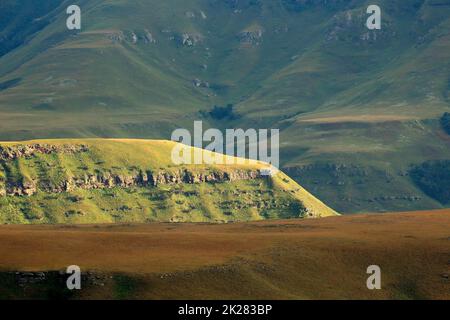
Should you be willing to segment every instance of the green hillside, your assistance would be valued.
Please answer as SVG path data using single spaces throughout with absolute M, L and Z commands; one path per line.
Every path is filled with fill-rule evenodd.
M 272 177 L 261 176 L 261 170 L 270 166 L 250 160 L 246 164 L 174 166 L 170 158 L 175 142 L 148 140 L 95 140 L 55 140 L 0 144 L 0 223 L 94 223 L 163 221 L 168 222 L 214 222 L 247 221 L 281 218 L 300 218 L 328 216 L 337 214 L 310 194 L 291 179 L 281 172 Z
M 365 26 L 367 5 L 375 3 L 363 0 L 340 1 L 308 0 L 135 0 L 83 0 L 78 2 L 82 10 L 82 32 L 68 31 L 65 26 L 65 9 L 72 1 L 40 1 L 41 7 L 31 1 L 19 6 L 17 1 L 6 0 L 0 7 L 0 42 L 3 49 L 0 54 L 0 139 L 5 140 L 88 137 L 169 139 L 172 129 L 191 126 L 194 120 L 202 120 L 210 126 L 222 128 L 281 128 L 282 166 L 299 183 L 341 212 L 358 212 L 439 208 L 447 203 L 438 200 L 409 176 L 410 168 L 432 160 L 450 160 L 449 139 L 440 126 L 440 117 L 450 110 L 450 0 L 380 0 L 375 2 L 382 8 L 382 30 L 369 31 Z M 233 104 L 236 116 L 228 120 L 206 116 L 213 106 Z

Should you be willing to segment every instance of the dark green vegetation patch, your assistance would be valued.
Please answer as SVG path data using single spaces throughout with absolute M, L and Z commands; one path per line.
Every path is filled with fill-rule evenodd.
M 450 135 L 450 113 L 446 113 L 442 116 L 441 120 L 441 124 L 444 130 Z
M 442 161 L 429 161 L 412 169 L 410 173 L 413 180 L 424 192 L 444 205 L 450 204 L 450 160 L 444 160 Z

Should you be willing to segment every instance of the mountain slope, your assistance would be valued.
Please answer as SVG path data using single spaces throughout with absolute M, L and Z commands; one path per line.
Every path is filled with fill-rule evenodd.
M 439 122 L 441 115 L 450 110 L 450 0 L 381 0 L 377 3 L 382 9 L 382 30 L 369 31 L 365 26 L 367 2 L 362 0 L 343 1 L 307 0 L 172 0 L 164 1 L 86 0 L 78 2 L 82 9 L 82 28 L 80 32 L 68 31 L 65 26 L 65 9 L 71 1 L 46 1 L 45 23 L 38 27 L 28 26 L 27 21 L 36 21 L 35 10 L 24 10 L 20 21 L 13 23 L 6 19 L 7 11 L 0 11 L 0 21 L 9 21 L 0 31 L 8 35 L 14 29 L 20 40 L 11 45 L 0 59 L 0 137 L 4 140 L 47 138 L 100 137 L 168 139 L 172 130 L 181 127 L 191 128 L 194 120 L 202 119 L 207 127 L 281 128 L 281 164 L 299 182 L 341 211 L 348 212 L 442 208 L 442 203 L 422 191 L 408 176 L 409 168 L 427 161 L 450 159 L 448 140 L 442 133 Z M 218 120 L 204 115 L 215 105 L 224 105 L 234 103 L 236 118 Z
M 52 11 L 56 9 L 63 1 L 61 0 L 50 0 L 39 2 L 31 0 L 23 0 L 19 1 L 15 0 L 4 0 L 0 5 L 0 15 L 2 19 L 0 21 L 0 56 L 1 56 L 18 47 L 24 44 L 37 32 L 41 30 L 51 22 Z
M 443 108 L 448 108 L 448 81 L 449 55 L 448 40 L 449 18 L 442 13 L 450 10 L 450 4 L 431 1 L 385 1 L 380 4 L 383 9 L 383 28 L 379 31 L 368 31 L 365 27 L 365 3 L 361 1 L 335 1 L 333 6 L 324 5 L 322 1 L 299 2 L 291 1 L 184 1 L 180 3 L 174 0 L 163 3 L 155 1 L 82 1 L 83 29 L 79 32 L 67 31 L 65 25 L 65 2 L 50 13 L 52 22 L 36 34 L 32 40 L 3 57 L 0 69 L 3 83 L 16 80 L 14 87 L 2 93 L 0 104 L 2 111 L 31 113 L 34 118 L 44 118 L 49 111 L 57 117 L 70 118 L 69 128 L 77 135 L 82 126 L 89 134 L 102 134 L 101 130 L 90 127 L 89 115 L 98 112 L 109 115 L 111 119 L 105 119 L 104 129 L 112 134 L 124 124 L 114 118 L 116 114 L 128 114 L 135 122 L 138 114 L 161 117 L 165 113 L 172 123 L 182 109 L 184 117 L 195 117 L 196 112 L 218 103 L 239 103 L 239 112 L 243 115 L 242 124 L 255 121 L 272 123 L 307 112 L 337 114 L 369 113 L 392 112 L 421 119 L 440 114 Z M 46 132 L 49 137 L 63 131 L 66 126 L 55 123 L 50 126 L 57 132 Z M 30 135 L 45 135 L 45 130 L 30 126 Z M 132 134 L 134 129 L 124 129 Z
M 181 222 L 212 222 L 243 221 L 282 218 L 322 217 L 336 215 L 334 211 L 315 198 L 284 174 L 280 172 L 272 177 L 261 176 L 261 170 L 271 167 L 266 164 L 248 160 L 246 164 L 222 165 L 204 165 L 176 166 L 172 164 L 171 153 L 176 143 L 167 141 L 131 140 L 55 140 L 0 144 L 0 223 L 80 223 L 164 221 Z

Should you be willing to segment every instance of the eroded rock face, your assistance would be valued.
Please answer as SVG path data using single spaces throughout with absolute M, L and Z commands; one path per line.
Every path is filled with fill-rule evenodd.
M 30 157 L 38 153 L 43 154 L 61 153 L 64 154 L 73 154 L 83 152 L 87 152 L 89 148 L 85 145 L 61 145 L 59 146 L 47 144 L 32 144 L 28 145 L 19 145 L 15 146 L 5 147 L 0 146 L 0 160 L 15 160 L 19 158 L 25 158 Z
M 216 172 L 194 173 L 187 170 L 177 170 L 179 171 L 169 172 L 162 171 L 155 173 L 148 171 L 127 175 L 113 174 L 108 172 L 99 174 L 87 174 L 82 177 L 74 177 L 70 178 L 58 185 L 52 185 L 47 182 L 34 181 L 6 187 L 6 189 L 0 189 L 0 196 L 32 196 L 40 190 L 49 193 L 57 193 L 70 192 L 79 189 L 83 190 L 120 188 L 143 187 L 155 187 L 163 185 L 191 184 L 210 183 L 222 183 L 245 180 L 253 180 L 263 178 L 260 171 L 254 170 L 238 170 L 230 172 Z
M 117 173 L 107 170 L 74 175 L 61 169 L 60 176 L 56 182 L 46 178 L 46 172 L 43 176 L 14 178 L 5 168 L 4 176 L 0 176 L 0 196 L 32 196 L 40 191 L 48 193 L 56 193 L 70 192 L 79 189 L 85 190 L 100 189 L 142 187 L 157 187 L 161 185 L 193 184 L 208 183 L 223 183 L 244 180 L 251 180 L 262 178 L 262 173 L 258 170 L 245 170 L 239 169 L 227 172 L 221 171 L 206 170 L 198 172 L 193 172 L 183 168 L 178 169 L 153 171 L 154 170 L 132 170 L 128 173 Z M 87 145 L 71 145 L 27 144 L 29 145 L 0 146 L 0 164 L 6 164 L 20 158 L 30 158 L 39 154 L 73 154 L 90 151 Z

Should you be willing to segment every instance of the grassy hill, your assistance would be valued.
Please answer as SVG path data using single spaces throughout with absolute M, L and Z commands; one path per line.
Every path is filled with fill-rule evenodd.
M 251 161 L 242 164 L 224 165 L 191 165 L 176 166 L 171 163 L 171 152 L 176 143 L 168 141 L 87 139 L 89 140 L 58 140 L 0 143 L 0 223 L 93 223 L 165 221 L 170 222 L 214 222 L 247 221 L 280 218 L 322 217 L 336 215 L 334 211 L 315 198 L 286 175 L 280 172 L 272 177 L 261 176 L 261 170 L 271 168 L 267 164 Z
M 172 129 L 191 126 L 194 120 L 203 119 L 206 125 L 222 128 L 281 128 L 282 165 L 297 181 L 343 212 L 379 211 L 439 208 L 445 204 L 428 194 L 408 176 L 410 168 L 431 160 L 449 160 L 450 156 L 448 137 L 443 133 L 439 120 L 444 113 L 450 111 L 450 2 L 446 0 L 380 0 L 376 2 L 382 9 L 382 30 L 369 31 L 365 26 L 367 1 L 281 0 L 173 0 L 163 1 L 149 0 L 125 1 L 82 0 L 82 29 L 79 33 L 65 28 L 65 8 L 72 2 L 60 0 L 30 1 L 18 6 L 18 1 L 6 0 L 0 10 L 0 85 L 0 139 L 16 141 L 23 139 L 88 137 L 169 139 Z M 207 115 L 214 105 L 226 105 L 235 104 L 236 117 L 219 121 Z

